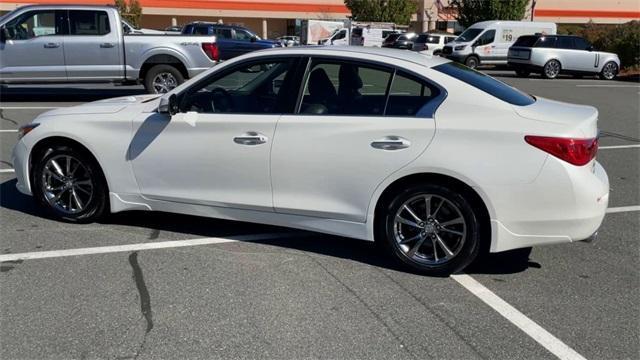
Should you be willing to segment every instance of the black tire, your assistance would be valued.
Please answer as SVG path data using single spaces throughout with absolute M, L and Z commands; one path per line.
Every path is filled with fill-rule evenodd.
M 440 50 L 437 50 L 433 52 L 433 56 L 440 56 L 441 52 Z
M 377 214 L 376 225 L 376 240 L 388 255 L 392 257 L 406 268 L 425 275 L 434 276 L 447 276 L 462 270 L 473 261 L 480 251 L 481 236 L 479 218 L 464 194 L 439 184 L 425 184 L 412 186 L 398 193 L 386 203 L 382 204 Z M 457 212 L 449 211 L 441 205 L 441 210 L 435 210 L 436 200 L 431 207 L 432 214 L 440 212 L 440 216 L 460 217 L 452 214 L 460 214 L 465 223 L 464 234 L 457 244 L 448 241 L 447 245 L 454 254 L 451 258 L 442 260 L 442 255 L 446 255 L 443 247 L 437 246 L 436 251 L 440 256 L 442 262 L 437 263 L 438 256 L 434 255 L 428 260 L 428 253 L 433 254 L 435 239 L 438 235 L 444 241 L 448 238 L 439 230 L 417 230 L 425 237 L 420 246 L 410 242 L 404 250 L 397 237 L 399 227 L 405 226 L 396 224 L 396 214 L 404 214 L 401 209 L 406 203 L 430 194 L 432 199 L 440 198 L 449 202 L 446 206 L 450 205 L 457 207 Z M 425 205 L 421 212 L 426 218 L 421 224 L 429 226 Z M 407 249 L 417 246 L 418 251 L 411 256 Z M 439 233 L 429 235 L 429 231 L 434 231 Z
M 470 55 L 472 56 L 468 56 L 465 60 L 465 65 L 470 68 L 473 69 L 477 68 L 480 64 L 480 61 L 478 57 L 474 55 Z
M 54 145 L 45 149 L 34 155 L 37 156 L 34 160 L 33 190 L 34 197 L 37 202 L 49 211 L 54 217 L 65 221 L 79 223 L 86 223 L 93 222 L 99 219 L 104 215 L 108 208 L 108 188 L 102 171 L 93 157 L 88 154 L 82 149 L 77 149 L 71 146 L 59 146 Z M 91 193 L 84 205 L 83 209 L 74 213 L 71 213 L 51 204 L 47 199 L 45 193 L 46 171 L 45 168 L 50 160 L 66 159 L 64 158 L 71 157 L 79 162 L 83 166 L 78 166 L 75 173 L 71 174 L 68 178 L 75 178 L 78 180 L 89 179 L 92 187 Z M 65 199 L 66 194 L 71 198 L 71 194 L 68 190 L 65 195 L 61 196 L 61 199 Z M 74 199 L 69 198 L 69 203 Z
M 527 77 L 532 73 L 529 70 L 520 68 L 516 68 L 515 71 L 517 76 L 526 78 Z
M 560 73 L 562 68 L 560 63 L 558 60 L 552 59 L 547 62 L 544 66 L 541 74 L 543 78 L 548 79 L 553 79 L 557 77 Z
M 598 77 L 603 80 L 613 80 L 617 76 L 619 69 L 618 65 L 615 62 L 612 61 L 608 62 L 603 66 L 603 70 L 598 74 Z M 613 69 L 611 73 L 608 72 L 607 69 L 608 66 L 612 67 Z
M 166 93 L 184 82 L 184 77 L 180 71 L 176 67 L 166 64 L 161 64 L 151 67 L 146 74 L 144 80 L 144 85 L 147 92 L 151 94 Z M 159 84 L 153 84 L 157 76 L 164 77 L 167 82 L 163 85 L 165 89 Z

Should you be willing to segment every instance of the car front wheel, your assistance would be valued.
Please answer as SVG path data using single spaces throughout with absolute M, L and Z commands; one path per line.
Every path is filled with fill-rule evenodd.
M 471 205 L 463 195 L 447 187 L 435 184 L 413 186 L 397 194 L 384 209 L 384 218 L 379 224 L 378 233 L 385 248 L 395 259 L 417 272 L 434 276 L 444 276 L 463 270 L 477 255 L 480 248 L 480 238 L 478 218 Z
M 53 146 L 42 153 L 34 165 L 34 197 L 56 217 L 71 222 L 93 222 L 103 215 L 107 207 L 107 186 L 100 169 L 95 160 L 80 150 L 67 146 Z
M 479 64 L 479 59 L 475 56 L 469 56 L 465 61 L 465 65 L 470 68 L 473 69 L 477 68 L 477 67 Z
M 617 76 L 618 70 L 618 66 L 615 62 L 611 61 L 612 62 L 607 62 L 604 66 L 600 74 L 600 78 L 604 80 L 612 80 Z

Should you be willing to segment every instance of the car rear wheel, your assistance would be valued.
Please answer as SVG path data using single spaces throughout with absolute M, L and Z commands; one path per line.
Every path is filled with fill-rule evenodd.
M 161 64 L 151 67 L 145 76 L 144 82 L 145 88 L 148 93 L 157 94 L 167 93 L 175 88 L 184 82 L 184 78 L 178 69 L 173 66 L 165 64 Z
M 479 64 L 480 63 L 478 58 L 475 56 L 469 56 L 465 61 L 465 65 L 470 68 L 473 69 L 475 69 Z
M 107 186 L 100 169 L 95 160 L 80 150 L 67 146 L 53 146 L 42 152 L 40 159 L 36 160 L 34 168 L 34 197 L 56 217 L 66 221 L 83 223 L 95 221 L 102 216 L 107 207 Z
M 557 77 L 560 73 L 561 69 L 561 65 L 559 61 L 552 59 L 547 62 L 543 67 L 542 76 L 547 79 L 553 79 Z
M 604 80 L 612 80 L 617 76 L 618 70 L 618 66 L 615 62 L 611 61 L 612 62 L 607 62 L 604 66 L 600 74 L 600 78 Z
M 401 263 L 413 270 L 427 275 L 444 276 L 463 270 L 477 256 L 480 246 L 480 238 L 478 218 L 470 204 L 463 195 L 444 186 L 433 184 L 413 186 L 399 193 L 385 206 L 380 216 L 378 232 L 380 241 L 389 254 Z

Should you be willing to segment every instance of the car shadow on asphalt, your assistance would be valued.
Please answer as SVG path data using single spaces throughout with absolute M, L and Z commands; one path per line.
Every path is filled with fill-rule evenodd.
M 87 102 L 123 96 L 140 95 L 146 94 L 144 89 L 133 87 L 91 88 L 74 87 L 68 87 L 24 87 L 16 86 L 2 87 L 0 91 L 0 102 L 31 102 L 35 103 L 52 102 Z
M 251 242 L 272 246 L 360 262 L 372 266 L 406 272 L 407 270 L 385 254 L 375 243 L 353 239 L 280 227 L 201 217 L 159 212 L 129 211 L 110 215 L 100 222 L 105 225 L 128 226 L 149 229 L 149 240 L 157 239 L 162 231 L 205 237 L 220 237 L 267 233 L 287 233 L 300 234 L 300 236 L 284 236 L 280 238 L 261 240 Z M 530 268 L 542 267 L 528 258 L 528 252 L 514 251 L 497 254 L 484 254 L 464 271 L 469 274 L 510 274 L 525 271 Z M 16 188 L 16 178 L 0 183 L 0 207 L 33 216 L 53 220 L 48 212 L 36 205 L 32 197 L 20 193 Z

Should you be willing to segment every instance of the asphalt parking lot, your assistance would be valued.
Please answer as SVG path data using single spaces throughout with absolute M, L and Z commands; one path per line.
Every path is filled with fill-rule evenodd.
M 559 100 L 596 106 L 600 110 L 601 148 L 597 157 L 609 174 L 611 184 L 610 207 L 597 241 L 535 248 L 527 262 L 516 262 L 508 255 L 494 256 L 473 266 L 466 274 L 451 278 L 430 278 L 404 272 L 377 252 L 372 243 L 260 225 L 159 213 L 120 213 L 100 224 L 72 225 L 52 220 L 16 190 L 10 155 L 16 140 L 16 129 L 51 108 L 144 92 L 141 88 L 106 85 L 40 86 L 12 86 L 0 92 L 0 359 L 73 358 L 155 359 L 160 358 L 213 358 L 460 359 L 638 359 L 640 353 L 640 83 L 564 78 L 553 80 L 515 78 L 507 71 L 488 71 L 504 81 L 533 94 Z

